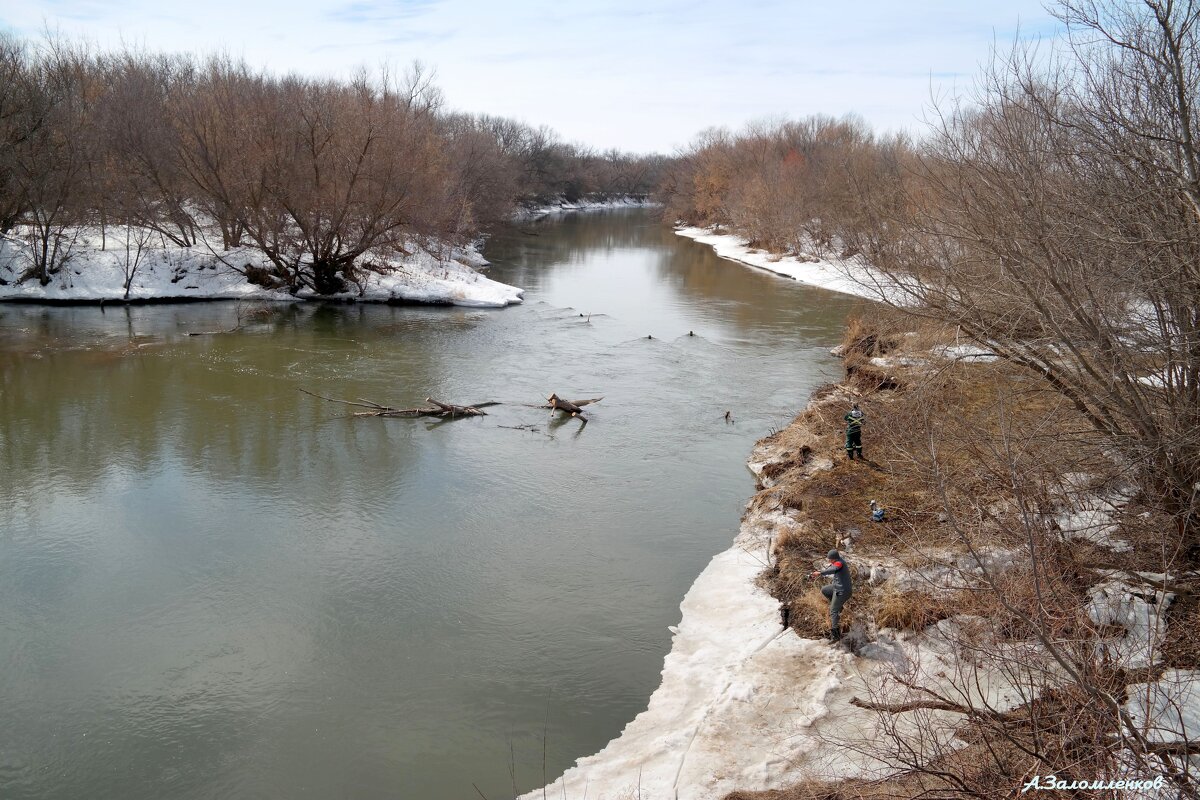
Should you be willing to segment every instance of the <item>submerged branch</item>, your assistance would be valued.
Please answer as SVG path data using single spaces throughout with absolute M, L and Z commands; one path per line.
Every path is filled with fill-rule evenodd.
M 367 409 L 367 411 L 352 412 L 355 417 L 422 417 L 426 416 L 448 418 L 479 416 L 487 415 L 482 408 L 500 404 L 498 402 L 490 401 L 466 405 L 449 404 L 426 397 L 426 402 L 432 405 L 428 407 L 422 407 L 402 409 L 385 406 L 370 400 L 359 398 L 354 401 L 327 397 L 299 387 L 301 392 L 325 401 Z

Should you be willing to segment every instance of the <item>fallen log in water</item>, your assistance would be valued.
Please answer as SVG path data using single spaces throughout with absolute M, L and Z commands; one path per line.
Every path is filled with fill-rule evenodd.
M 552 393 L 547 399 L 547 403 L 539 407 L 563 411 L 573 417 L 583 414 L 583 406 L 598 402 L 603 399 L 602 397 L 572 401 L 563 399 Z
M 331 402 L 368 409 L 364 411 L 352 412 L 352 416 L 361 417 L 435 417 L 448 418 L 478 416 L 486 416 L 483 408 L 500 404 L 494 401 L 465 405 L 449 404 L 426 397 L 426 402 L 432 405 L 428 407 L 400 409 L 386 406 L 361 398 L 354 401 L 331 398 L 300 388 L 299 391 L 314 397 Z
M 547 404 L 543 406 L 544 408 L 557 409 L 568 413 L 572 416 L 576 416 L 583 413 L 583 406 L 598 402 L 604 398 L 596 398 L 573 401 L 567 400 L 560 398 L 555 394 L 551 394 L 547 399 Z

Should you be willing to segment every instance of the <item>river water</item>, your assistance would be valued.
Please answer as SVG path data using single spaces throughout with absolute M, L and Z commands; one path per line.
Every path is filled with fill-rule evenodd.
M 490 240 L 491 277 L 527 288 L 525 305 L 492 311 L 453 308 L 297 305 L 264 312 L 230 303 L 114 309 L 0 306 L 0 798 L 425 798 L 502 798 L 543 784 L 618 734 L 654 691 L 682 596 L 713 554 L 729 546 L 753 484 L 743 464 L 754 440 L 786 422 L 839 367 L 827 354 L 855 301 L 719 260 L 706 247 L 675 236 L 647 211 L 586 213 L 519 226 Z M 350 410 L 303 394 L 299 390 L 410 407 L 428 396 L 460 403 L 502 401 L 486 418 L 450 421 L 346 417 Z M 552 392 L 574 399 L 603 396 L 586 426 L 531 407 Z

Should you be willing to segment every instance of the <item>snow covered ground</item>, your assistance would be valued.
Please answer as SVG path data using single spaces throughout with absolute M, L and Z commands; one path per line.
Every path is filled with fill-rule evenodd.
M 583 758 L 550 786 L 525 794 L 520 800 L 540 800 L 543 796 L 576 800 L 709 800 L 733 791 L 780 788 L 808 778 L 882 777 L 900 771 L 901 763 L 889 760 L 889 736 L 876 712 L 850 704 L 852 698 L 896 703 L 916 696 L 889 676 L 897 673 L 950 696 L 957 696 L 949 681 L 974 667 L 956 650 L 955 620 L 945 620 L 920 635 L 882 631 L 856 655 L 840 646 L 798 637 L 793 630 L 782 630 L 778 602 L 758 585 L 771 537 L 790 520 L 777 512 L 749 512 L 733 547 L 713 558 L 681 603 L 682 618 L 663 666 L 662 681 L 645 710 L 599 753 Z M 952 731 L 957 715 L 932 711 L 924 716 L 898 718 L 899 731 L 912 735 L 914 746 L 929 749 L 960 746 Z M 1016 705 L 1021 695 L 1001 674 L 980 672 L 978 701 L 1001 711 Z M 904 726 L 925 725 L 921 736 Z
M 812 721 L 826 713 L 824 693 L 836 686 L 847 654 L 781 631 L 778 603 L 754 583 L 763 568 L 769 534 L 762 526 L 744 526 L 733 547 L 715 557 L 700 575 L 681 604 L 682 618 L 663 667 L 663 680 L 644 710 L 603 751 L 585 758 L 549 787 L 548 796 L 602 800 L 639 796 L 645 800 L 684 799 L 717 796 L 720 790 L 761 784 L 771 771 L 780 772 L 783 755 L 770 752 L 779 735 L 766 730 L 785 712 L 790 719 Z M 809 696 L 797 696 L 792 688 L 797 680 L 813 689 Z M 760 713 L 773 697 L 781 705 L 766 716 Z M 543 797 L 540 789 L 525 796 L 528 800 Z
M 1175 600 L 1175 594 L 1161 587 L 1174 583 L 1170 575 L 1145 572 L 1126 574 L 1108 571 L 1108 577 L 1089 589 L 1089 600 L 1086 610 L 1092 621 L 1098 625 L 1125 628 L 1126 634 L 1097 642 L 1096 647 L 1103 658 L 1115 665 L 1127 669 L 1145 668 L 1162 661 L 1161 651 L 1166 635 L 1167 622 L 1165 613 Z
M 179 247 L 154 236 L 150 242 L 135 230 L 127 241 L 124 229 L 110 229 L 103 243 L 98 231 L 81 231 L 64 266 L 45 287 L 34 280 L 16 283 L 31 261 L 27 243 L 15 236 L 0 240 L 0 300 L 97 302 L 124 300 L 126 279 L 132 274 L 128 295 L 129 300 L 228 299 L 264 301 L 291 301 L 314 298 L 312 291 L 301 291 L 297 296 L 251 284 L 239 270 L 248 265 L 265 268 L 267 261 L 257 250 L 244 247 L 224 252 L 201 244 L 189 248 Z M 406 255 L 373 256 L 373 260 L 384 267 L 384 274 L 368 273 L 360 286 L 350 285 L 350 292 L 319 299 L 353 300 L 364 302 L 414 302 L 481 307 L 501 307 L 521 302 L 523 290 L 490 280 L 476 271 L 488 263 L 474 248 L 427 245 L 411 242 Z M 137 244 L 139 237 L 144 243 L 139 256 Z
M 1126 708 L 1134 725 L 1148 742 L 1159 744 L 1189 744 L 1193 746 L 1200 741 L 1200 671 L 1175 669 L 1167 669 L 1156 682 L 1131 684 L 1127 688 Z M 1187 756 L 1186 766 L 1182 755 L 1171 756 L 1171 760 L 1178 769 L 1187 766 L 1193 781 L 1200 770 L 1200 756 L 1193 753 Z M 1183 797 L 1182 793 L 1168 790 L 1160 792 L 1145 792 L 1135 796 L 1148 798 Z
M 1128 688 L 1127 708 L 1133 720 L 1149 741 L 1159 743 L 1200 741 L 1200 672 L 1191 670 L 1167 669 L 1159 680 L 1151 683 L 1131 684 Z
M 518 220 L 538 218 L 553 214 L 584 211 L 607 210 L 625 208 L 640 208 L 655 207 L 661 204 L 654 201 L 630 197 L 621 197 L 600 201 L 581 200 L 572 202 L 563 199 L 556 203 L 531 208 L 521 209 L 514 214 L 514 219 Z
M 1064 484 L 1071 490 L 1064 493 L 1058 512 L 1054 516 L 1054 521 L 1064 538 L 1085 541 L 1120 553 L 1133 551 L 1132 544 L 1118 535 L 1120 517 L 1128 502 L 1133 498 L 1136 489 L 1132 486 L 1127 486 L 1090 490 L 1086 482 L 1092 477 L 1081 473 L 1070 473 L 1063 475 Z
M 676 234 L 713 247 L 718 256 L 804 283 L 837 292 L 877 300 L 886 297 L 891 301 L 903 302 L 903 290 L 879 273 L 874 271 L 859 259 L 852 259 L 843 266 L 824 259 L 803 260 L 793 256 L 780 256 L 749 247 L 746 239 L 735 235 L 713 233 L 711 229 L 692 227 L 676 228 Z

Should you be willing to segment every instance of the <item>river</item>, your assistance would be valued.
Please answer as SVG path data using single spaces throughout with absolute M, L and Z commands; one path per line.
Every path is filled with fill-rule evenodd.
M 579 214 L 522 224 L 489 240 L 490 277 L 526 288 L 525 304 L 491 312 L 456 308 L 295 305 L 264 311 L 231 303 L 123 308 L 0 306 L 0 741 L 0 798 L 424 798 L 504 797 L 542 785 L 619 733 L 655 689 L 680 600 L 712 555 L 728 547 L 753 484 L 743 463 L 755 439 L 786 423 L 818 385 L 837 378 L 839 365 L 826 354 L 857 301 L 720 260 L 706 247 L 676 236 L 644 210 Z M 304 395 L 299 390 L 410 407 L 428 396 L 457 403 L 503 401 L 483 418 L 449 421 L 347 417 L 351 409 Z M 553 391 L 572 399 L 604 396 L 585 426 L 532 407 Z

